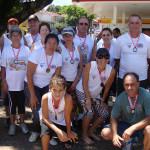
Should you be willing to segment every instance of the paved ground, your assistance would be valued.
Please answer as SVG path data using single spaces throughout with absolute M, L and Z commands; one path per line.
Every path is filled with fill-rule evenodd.
M 30 135 L 29 133 L 27 134 L 23 134 L 20 129 L 17 123 L 17 128 L 16 135 L 14 136 L 9 136 L 8 133 L 8 129 L 4 127 L 4 121 L 5 115 L 3 105 L 3 100 L 0 99 L 0 150 L 41 150 L 41 143 L 40 138 L 37 142 L 33 143 L 29 143 L 28 140 L 28 139 Z M 89 145 L 84 144 L 84 143 L 81 138 L 81 131 L 78 133 L 79 139 L 76 144 L 73 145 L 72 150 L 119 150 L 119 149 L 113 146 L 111 141 L 106 141 L 102 139 L 98 143 L 96 140 L 94 144 L 89 146 Z M 29 107 L 26 107 L 26 111 L 25 122 L 26 122 L 29 129 L 31 129 L 31 122 L 32 124 L 31 117 L 31 111 Z M 51 146 L 50 145 L 49 150 L 65 150 L 64 145 L 59 142 L 58 146 Z M 139 143 L 134 144 L 132 150 L 140 150 L 142 149 L 142 145 L 138 142 Z M 101 133 L 100 132 L 100 129 L 98 129 L 97 134 Z M 57 140 L 59 141 L 58 138 Z

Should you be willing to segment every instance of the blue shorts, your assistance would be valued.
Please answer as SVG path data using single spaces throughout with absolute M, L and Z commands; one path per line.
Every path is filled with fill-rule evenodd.
M 125 130 L 131 126 L 129 123 L 122 121 L 121 120 L 118 124 L 118 134 L 121 138 Z M 136 130 L 132 135 L 131 137 L 143 137 L 143 130 L 145 129 L 139 129 L 141 130 Z

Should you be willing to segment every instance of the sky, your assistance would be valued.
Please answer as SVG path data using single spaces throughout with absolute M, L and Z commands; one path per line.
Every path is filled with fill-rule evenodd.
M 72 4 L 72 0 L 52 0 L 54 1 L 50 4 L 57 5 L 61 5 L 59 6 L 67 5 L 71 5 Z

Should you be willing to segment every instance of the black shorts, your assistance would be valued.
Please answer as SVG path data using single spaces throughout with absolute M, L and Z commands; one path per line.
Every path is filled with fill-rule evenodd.
M 18 106 L 18 114 L 24 114 L 25 112 L 25 97 L 23 89 L 22 91 L 10 91 L 8 92 L 9 102 L 9 108 L 10 114 L 16 114 L 16 106 Z
M 9 102 L 8 93 L 5 93 L 4 91 L 4 106 L 9 106 Z

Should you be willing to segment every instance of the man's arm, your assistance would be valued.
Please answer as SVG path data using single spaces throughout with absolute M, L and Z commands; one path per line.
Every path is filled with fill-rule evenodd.
M 150 116 L 149 114 L 146 118 L 135 124 L 131 126 L 127 129 L 125 130 L 122 136 L 123 139 L 125 140 L 129 140 L 134 131 L 139 130 L 144 128 L 148 125 L 150 124 Z
M 124 140 L 119 136 L 117 132 L 118 128 L 118 123 L 116 118 L 112 118 L 112 116 L 110 120 L 110 125 L 113 137 L 113 140 L 112 141 L 114 145 L 120 148 L 121 148 L 121 142 L 119 142 Z
M 117 74 L 119 67 L 120 63 L 120 59 L 115 59 L 115 64 L 114 68 L 116 71 Z
M 94 61 L 96 56 L 97 49 L 97 45 L 96 41 L 94 41 L 94 45 L 92 51 L 92 56 L 91 61 Z
M 148 85 L 150 88 L 150 59 L 147 59 L 148 65 Z

